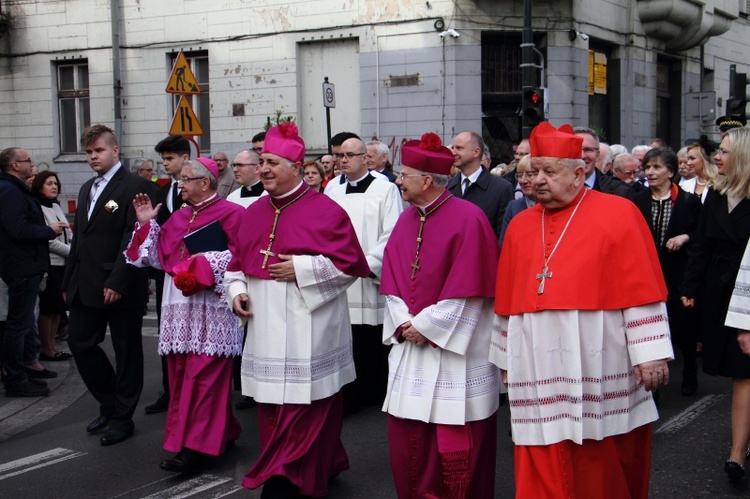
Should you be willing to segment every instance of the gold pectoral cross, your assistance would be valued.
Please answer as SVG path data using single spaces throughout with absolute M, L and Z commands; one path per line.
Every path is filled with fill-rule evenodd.
M 542 273 L 536 275 L 536 279 L 540 281 L 539 287 L 537 293 L 542 295 L 544 291 L 545 280 L 552 277 L 552 272 L 548 272 L 548 266 L 546 265 L 542 268 Z
M 268 248 L 264 250 L 263 249 L 259 250 L 259 253 L 264 255 L 264 258 L 262 264 L 262 269 L 265 269 L 269 257 L 273 257 L 277 255 L 271 251 L 272 241 L 269 244 Z
M 414 280 L 416 276 L 416 272 L 421 269 L 421 268 L 418 263 L 418 257 L 411 265 L 412 270 L 411 279 L 412 280 Z

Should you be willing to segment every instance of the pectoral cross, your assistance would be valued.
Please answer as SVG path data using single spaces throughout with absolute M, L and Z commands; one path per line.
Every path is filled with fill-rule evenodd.
M 542 295 L 544 291 L 545 280 L 552 277 L 552 272 L 548 272 L 548 266 L 546 265 L 542 268 L 542 273 L 536 275 L 536 279 L 540 281 L 539 287 L 537 293 Z
M 274 234 L 271 234 L 270 237 L 269 245 L 268 245 L 267 249 L 263 250 L 264 249 L 259 250 L 259 253 L 264 255 L 264 258 L 262 264 L 262 269 L 266 269 L 267 262 L 269 257 L 274 257 L 277 255 L 271 251 L 272 246 L 273 244 Z
M 422 269 L 421 268 L 418 263 L 418 258 L 412 263 L 411 264 L 412 272 L 411 276 L 411 280 L 415 280 L 416 274 L 417 271 Z

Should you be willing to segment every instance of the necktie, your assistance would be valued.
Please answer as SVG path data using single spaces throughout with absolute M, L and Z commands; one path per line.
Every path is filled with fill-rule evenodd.
M 465 178 L 463 181 L 463 189 L 462 193 L 464 196 L 466 192 L 471 184 L 471 182 L 469 178 Z
M 100 175 L 95 178 L 90 190 L 88 202 L 87 207 L 87 211 L 90 211 L 91 206 L 96 195 L 100 185 L 104 180 L 103 176 Z
M 172 212 L 179 210 L 182 203 L 182 199 L 179 193 L 177 182 L 172 183 Z

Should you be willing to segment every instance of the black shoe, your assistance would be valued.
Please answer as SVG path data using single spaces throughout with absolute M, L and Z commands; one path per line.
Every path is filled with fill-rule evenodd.
M 251 397 L 249 397 L 245 396 L 241 401 L 235 404 L 235 408 L 238 410 L 244 410 L 252 408 L 257 406 L 257 402 Z
M 25 369 L 28 378 L 43 379 L 57 378 L 57 372 L 51 371 L 47 369 L 37 370 L 26 367 Z
M 683 396 L 691 396 L 696 393 L 697 387 L 697 378 L 694 374 L 693 376 L 684 376 L 681 387 L 681 392 Z
M 730 481 L 738 481 L 744 476 L 745 472 L 745 468 L 740 464 L 729 460 L 725 462 L 724 469 Z
M 86 430 L 89 433 L 95 433 L 99 432 L 103 430 L 108 426 L 109 418 L 108 416 L 104 416 L 102 415 L 93 420 L 87 427 Z
M 26 380 L 25 382 L 17 383 L 10 385 L 6 385 L 5 392 L 6 397 L 42 397 L 50 394 L 50 390 L 45 386 L 39 386 Z
M 39 379 L 29 378 L 28 381 L 33 384 L 39 386 L 43 387 L 47 387 L 48 386 L 46 381 Z
M 166 471 L 184 473 L 195 473 L 200 469 L 206 457 L 205 454 L 189 449 L 185 449 L 172 458 L 165 460 L 160 463 L 160 468 Z
M 115 429 L 111 428 L 101 437 L 100 442 L 102 446 L 106 446 L 113 445 L 120 443 L 126 440 L 131 437 L 134 431 L 134 425 L 131 423 L 130 425 L 124 428 L 119 429 Z
M 159 398 L 152 404 L 144 408 L 144 412 L 147 414 L 154 414 L 163 412 L 167 410 L 169 405 L 170 398 L 168 392 L 160 392 Z

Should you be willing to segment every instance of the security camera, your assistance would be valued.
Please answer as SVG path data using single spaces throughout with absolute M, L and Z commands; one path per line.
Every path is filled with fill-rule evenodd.
M 577 32 L 577 34 L 583 41 L 587 41 L 589 40 L 589 36 L 587 34 L 579 32 Z
M 461 35 L 455 29 L 451 28 L 448 29 L 439 34 L 440 37 L 443 38 L 448 35 L 454 38 L 457 38 Z

